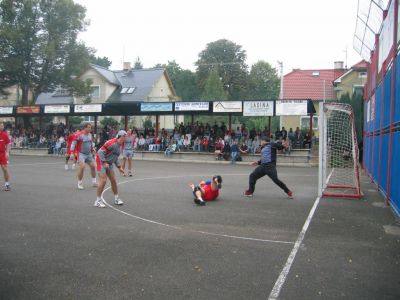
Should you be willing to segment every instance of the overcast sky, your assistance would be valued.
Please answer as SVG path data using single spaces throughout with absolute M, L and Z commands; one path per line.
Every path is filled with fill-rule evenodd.
M 309 69 L 333 68 L 334 61 L 346 61 L 346 46 L 348 68 L 362 59 L 354 50 L 352 44 L 357 14 L 357 0 L 200 0 L 149 0 L 145 1 L 121 0 L 106 1 L 92 0 L 74 0 L 87 8 L 87 19 L 91 21 L 86 32 L 80 34 L 80 38 L 89 46 L 97 49 L 97 56 L 106 56 L 113 62 L 111 69 L 122 69 L 122 60 L 134 62 L 139 56 L 145 68 L 152 67 L 156 64 L 174 60 L 184 69 L 195 70 L 194 62 L 198 59 L 198 54 L 206 48 L 207 43 L 222 39 L 227 39 L 241 46 L 247 53 L 247 64 L 250 66 L 260 60 L 265 60 L 274 67 L 278 67 L 277 61 L 283 61 L 285 75 L 294 68 Z

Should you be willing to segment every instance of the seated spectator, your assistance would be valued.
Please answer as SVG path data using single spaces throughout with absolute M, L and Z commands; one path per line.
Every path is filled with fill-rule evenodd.
M 201 141 L 199 137 L 196 137 L 196 138 L 193 143 L 193 150 L 196 151 L 200 152 L 201 150 Z
M 144 151 L 145 149 L 145 145 L 146 141 L 143 136 L 142 134 L 141 134 L 138 140 L 138 150 Z
M 177 149 L 177 145 L 175 140 L 173 139 L 172 139 L 170 144 L 166 149 L 164 153 L 167 156 L 169 156 L 174 153 Z
M 222 142 L 222 140 L 220 137 L 216 143 L 215 142 L 215 147 L 214 152 L 216 156 L 217 161 L 222 159 L 223 150 L 224 146 Z
M 309 132 L 307 132 L 304 137 L 303 142 L 303 148 L 306 148 L 307 145 L 310 150 L 311 148 L 311 144 L 312 144 L 311 140 L 311 136 Z
M 186 135 L 183 141 L 183 149 L 186 151 L 190 150 L 191 144 L 191 138 L 190 140 L 188 135 Z
M 230 147 L 231 163 L 233 164 L 235 162 L 239 152 L 239 148 L 236 141 L 234 140 L 232 143 L 231 147 Z
M 182 134 L 177 140 L 177 151 L 182 151 L 184 147 L 184 137 Z
M 224 147 L 223 156 L 224 160 L 228 161 L 230 159 L 231 155 L 231 148 L 229 143 L 226 143 Z
M 201 147 L 202 151 L 208 151 L 208 147 L 209 141 L 208 137 L 204 136 L 201 141 Z
M 303 141 L 303 136 L 299 128 L 300 127 L 297 127 L 295 132 L 294 135 L 294 139 L 293 148 L 297 148 L 298 149 L 302 147 Z

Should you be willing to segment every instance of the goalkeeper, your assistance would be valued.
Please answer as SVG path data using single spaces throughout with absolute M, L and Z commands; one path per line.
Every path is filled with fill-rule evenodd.
M 293 198 L 293 194 L 283 182 L 279 180 L 277 175 L 276 164 L 277 150 L 281 150 L 285 148 L 281 143 L 277 142 L 270 143 L 269 138 L 265 137 L 261 139 L 261 159 L 252 163 L 253 166 L 259 165 L 249 176 L 249 188 L 245 191 L 243 195 L 247 197 L 252 197 L 255 189 L 256 181 L 262 177 L 268 175 L 274 183 L 280 187 L 287 194 L 289 198 Z

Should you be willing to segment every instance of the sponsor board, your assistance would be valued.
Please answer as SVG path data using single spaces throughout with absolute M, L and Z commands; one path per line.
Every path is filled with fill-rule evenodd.
M 102 105 L 100 104 L 87 104 L 85 105 L 75 105 L 74 108 L 74 112 L 77 113 L 97 113 L 102 111 Z
M 276 103 L 276 116 L 302 116 L 307 115 L 307 107 L 308 101 L 306 100 L 277 100 Z
M 0 115 L 3 114 L 3 115 L 6 114 L 12 114 L 13 110 L 13 107 L 0 107 Z
M 209 102 L 175 102 L 175 111 L 208 111 L 209 109 Z
M 40 112 L 40 107 L 38 106 L 20 106 L 22 107 L 17 107 L 16 112 L 18 114 L 39 114 Z
M 141 103 L 141 112 L 168 112 L 172 111 L 172 103 Z
M 44 109 L 44 113 L 46 114 L 57 113 L 70 113 L 70 106 L 68 105 L 46 105 Z
M 273 110 L 273 106 L 274 102 L 272 101 L 244 101 L 243 104 L 243 116 L 273 116 L 274 111 Z
M 242 102 L 240 101 L 217 101 L 213 102 L 213 112 L 242 112 Z

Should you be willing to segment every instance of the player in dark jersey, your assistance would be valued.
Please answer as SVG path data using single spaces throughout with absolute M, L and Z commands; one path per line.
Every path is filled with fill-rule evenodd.
M 125 130 L 120 130 L 117 135 L 117 137 L 109 140 L 99 149 L 96 155 L 97 170 L 99 174 L 99 182 L 97 190 L 97 198 L 93 206 L 104 208 L 105 206 L 101 197 L 108 177 L 111 184 L 111 188 L 113 192 L 115 197 L 114 202 L 117 205 L 123 205 L 123 201 L 119 198 L 118 193 L 118 187 L 116 182 L 115 175 L 113 168 L 114 163 L 117 166 L 122 175 L 124 171 L 119 162 L 118 158 L 121 152 L 121 146 L 124 142 L 127 134 Z
M 252 197 L 254 192 L 257 180 L 266 175 L 270 177 L 272 181 L 282 189 L 286 193 L 289 198 L 293 198 L 293 193 L 288 188 L 284 182 L 280 181 L 277 174 L 276 165 L 277 149 L 280 150 L 284 148 L 281 143 L 277 142 L 270 142 L 270 138 L 262 138 L 261 143 L 261 156 L 260 160 L 252 163 L 253 166 L 259 165 L 249 176 L 249 188 L 245 191 L 243 195 L 247 197 Z
M 219 195 L 219 189 L 221 189 L 222 183 L 222 177 L 219 175 L 215 175 L 211 180 L 205 181 L 201 181 L 196 187 L 194 184 L 190 184 L 190 186 L 193 192 L 194 198 L 195 196 L 194 201 L 197 205 L 202 206 L 206 205 L 206 201 L 212 201 L 216 199 Z

